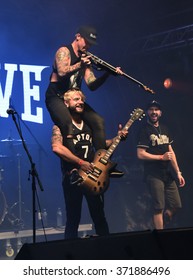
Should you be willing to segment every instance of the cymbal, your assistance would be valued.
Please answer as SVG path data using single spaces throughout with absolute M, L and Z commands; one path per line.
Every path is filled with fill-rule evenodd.
M 0 142 L 9 142 L 7 143 L 14 142 L 20 142 L 23 140 L 19 139 L 8 138 L 0 140 Z

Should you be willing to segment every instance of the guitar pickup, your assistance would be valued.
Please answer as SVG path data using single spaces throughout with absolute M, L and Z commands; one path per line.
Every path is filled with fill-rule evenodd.
M 97 182 L 97 179 L 91 174 L 89 174 L 88 177 L 89 178 L 95 182 Z
M 96 167 L 94 167 L 94 173 L 98 175 L 100 175 L 102 172 L 102 170 Z
M 101 157 L 99 161 L 100 162 L 105 165 L 107 165 L 108 161 L 106 160 L 102 157 Z

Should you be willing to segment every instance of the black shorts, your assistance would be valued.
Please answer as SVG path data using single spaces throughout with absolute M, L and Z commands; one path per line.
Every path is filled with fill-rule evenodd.
M 180 197 L 178 188 L 175 181 L 171 176 L 166 176 L 168 177 L 163 180 L 155 177 L 151 175 L 147 175 L 146 182 L 150 190 L 150 191 L 152 198 L 152 202 L 154 210 L 164 210 L 165 208 L 170 209 L 174 209 L 181 208 L 182 206 L 181 199 Z

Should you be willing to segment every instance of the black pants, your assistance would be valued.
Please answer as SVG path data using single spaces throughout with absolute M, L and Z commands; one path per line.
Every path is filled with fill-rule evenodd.
M 66 208 L 66 218 L 65 237 L 66 239 L 73 238 L 78 238 L 78 229 L 81 218 L 82 202 L 84 194 L 82 192 L 80 186 L 70 185 L 68 176 L 66 176 L 63 181 L 63 190 Z M 89 211 L 94 224 L 95 230 L 97 235 L 105 235 L 109 234 L 109 230 L 104 211 L 104 197 L 101 195 L 85 195 L 88 206 Z
M 48 88 L 46 92 L 46 100 L 45 100 L 47 108 L 50 114 L 52 121 L 60 128 L 62 135 L 65 139 L 68 134 L 73 134 L 72 129 L 72 125 L 71 116 L 67 107 L 65 106 L 64 101 L 62 97 L 58 94 L 63 92 L 58 88 L 58 83 L 50 83 Z M 103 118 L 96 113 L 86 102 L 85 104 L 85 111 L 84 109 L 83 119 L 91 129 L 92 130 L 93 138 L 93 143 L 96 150 L 101 149 L 105 149 L 106 147 L 106 138 Z

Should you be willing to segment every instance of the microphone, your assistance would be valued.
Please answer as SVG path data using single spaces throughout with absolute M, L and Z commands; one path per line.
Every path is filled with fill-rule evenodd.
M 8 108 L 6 112 L 7 112 L 8 115 L 14 114 L 18 113 L 12 108 Z

